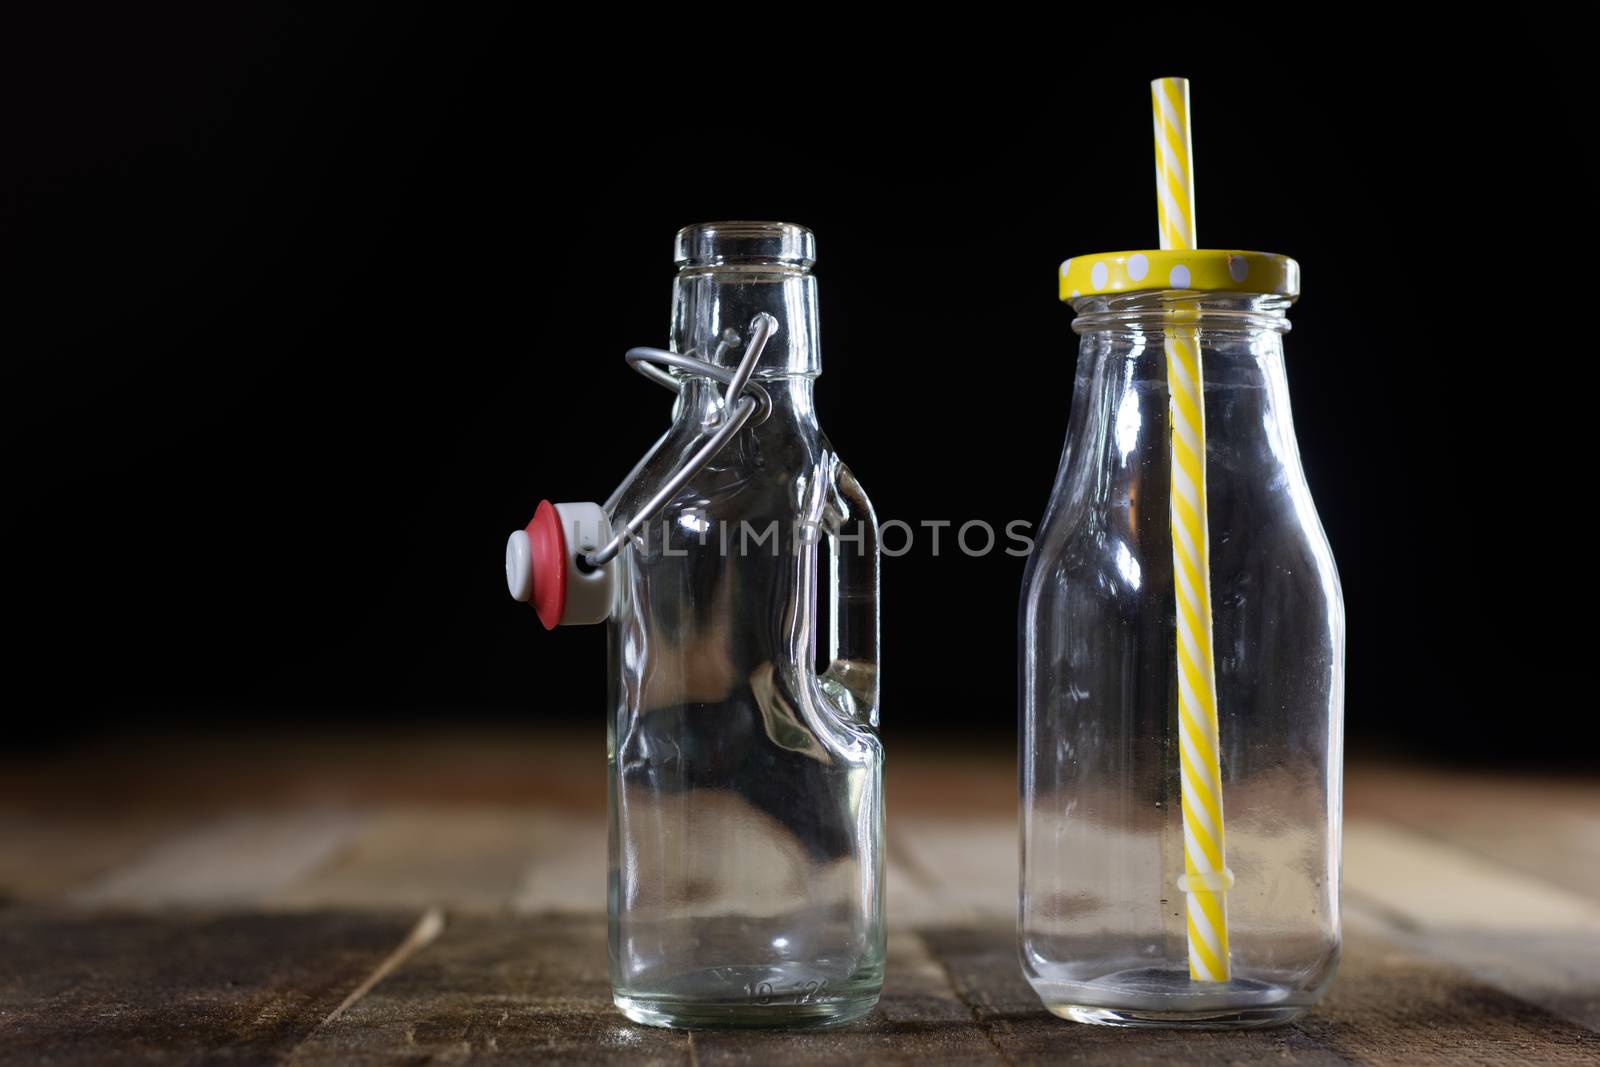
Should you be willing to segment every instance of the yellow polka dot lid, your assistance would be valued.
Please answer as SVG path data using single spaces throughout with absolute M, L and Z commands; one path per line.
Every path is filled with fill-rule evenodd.
M 1059 291 L 1062 301 L 1106 294 L 1166 290 L 1284 296 L 1294 300 L 1300 294 L 1300 270 L 1296 260 L 1279 254 L 1237 250 L 1187 249 L 1163 249 L 1104 253 L 1074 257 L 1063 262 L 1059 271 Z

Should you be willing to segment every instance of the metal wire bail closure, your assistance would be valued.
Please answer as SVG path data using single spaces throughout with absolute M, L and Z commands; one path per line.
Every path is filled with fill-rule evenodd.
M 665 368 L 673 368 L 693 375 L 709 377 L 725 385 L 724 402 L 726 417 L 707 438 L 662 484 L 633 517 L 617 528 L 614 536 L 603 547 L 582 557 L 587 566 L 599 568 L 613 560 L 625 543 L 664 508 L 677 493 L 712 460 L 755 415 L 760 414 L 753 425 L 759 425 L 769 417 L 773 406 L 766 390 L 751 378 L 756 364 L 778 324 L 774 317 L 762 311 L 753 318 L 748 329 L 749 339 L 739 363 L 732 371 L 689 353 L 677 353 L 652 347 L 636 347 L 627 351 L 625 359 L 636 371 L 666 388 L 681 393 L 683 381 Z M 608 514 L 640 472 L 645 461 L 641 460 L 602 506 Z

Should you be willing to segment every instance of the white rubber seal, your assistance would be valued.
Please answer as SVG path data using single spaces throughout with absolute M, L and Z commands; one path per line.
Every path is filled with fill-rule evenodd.
M 507 584 L 510 594 L 517 602 L 528 602 L 532 596 L 533 582 L 531 563 L 531 550 L 528 536 L 525 530 L 519 529 L 511 534 L 506 547 L 505 568 Z
M 567 590 L 561 625 L 582 625 L 603 622 L 610 616 L 612 604 L 616 563 L 614 559 L 602 567 L 590 568 L 579 564 L 583 554 L 596 551 L 610 541 L 612 532 L 608 517 L 600 505 L 590 502 L 555 503 L 566 546 Z M 508 577 L 510 558 L 508 545 Z

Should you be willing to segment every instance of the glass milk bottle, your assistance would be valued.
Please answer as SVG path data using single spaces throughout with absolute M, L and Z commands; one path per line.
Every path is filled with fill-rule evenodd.
M 670 350 L 633 349 L 628 361 L 677 394 L 670 426 L 604 507 L 557 504 L 549 521 L 513 536 L 507 571 L 516 594 L 523 564 L 558 525 L 546 590 L 564 581 L 569 598 L 604 586 L 604 608 L 567 621 L 609 620 L 610 967 L 616 1005 L 637 1022 L 680 1027 L 826 1025 L 859 1017 L 877 1001 L 884 966 L 882 752 L 878 736 L 878 530 L 869 501 L 818 425 L 812 386 L 821 369 L 812 233 L 788 224 L 738 222 L 690 226 L 677 235 Z M 546 615 L 537 581 L 526 590 Z
M 1019 937 L 1023 971 L 1047 1008 L 1064 1018 L 1121 1025 L 1249 1026 L 1284 1022 L 1302 1014 L 1330 981 L 1338 960 L 1344 612 L 1334 564 L 1300 465 L 1290 414 L 1282 340 L 1299 279 L 1292 259 L 1256 253 L 1197 251 L 1126 253 L 1068 260 L 1060 279 L 1082 337 L 1064 455 L 1029 565 L 1021 604 L 1022 875 Z M 1184 686 L 1194 686 L 1193 642 L 1177 590 L 1196 575 L 1175 560 L 1173 510 L 1175 452 L 1165 341 L 1189 337 L 1200 357 L 1216 729 L 1214 754 L 1185 734 Z M 1184 791 L 1183 775 L 1216 766 L 1221 804 Z M 1225 843 L 1225 861 L 1202 871 L 1185 855 Z M 1190 929 L 1190 908 L 1219 922 Z M 1197 969 L 1202 955 L 1227 979 Z M 1181 528 L 1179 561 L 1194 547 Z

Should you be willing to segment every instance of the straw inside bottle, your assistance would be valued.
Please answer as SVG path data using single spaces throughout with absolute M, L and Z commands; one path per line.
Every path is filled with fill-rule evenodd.
M 1195 311 L 1175 308 L 1164 334 L 1169 392 L 1171 482 L 1170 515 L 1176 606 L 1179 751 L 1186 873 L 1177 881 L 1187 900 L 1187 937 L 1190 978 L 1195 981 L 1226 982 L 1231 976 L 1226 894 L 1234 879 L 1226 864 L 1211 610 L 1205 465 L 1206 459 L 1202 360 Z M 1162 249 L 1194 249 L 1197 245 L 1188 81 L 1182 78 L 1161 78 L 1152 82 L 1158 216 Z

